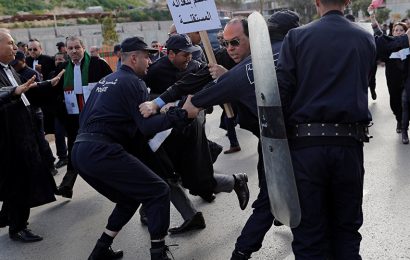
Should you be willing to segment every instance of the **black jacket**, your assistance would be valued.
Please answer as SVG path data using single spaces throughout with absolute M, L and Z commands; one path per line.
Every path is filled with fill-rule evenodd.
M 50 56 L 42 54 L 38 57 L 38 64 L 42 65 L 41 66 L 41 73 L 43 76 L 43 80 L 47 80 L 50 74 L 54 69 L 55 71 L 55 66 L 54 59 Z M 33 68 L 33 63 L 34 59 L 30 56 L 26 57 L 26 64 L 31 68 Z

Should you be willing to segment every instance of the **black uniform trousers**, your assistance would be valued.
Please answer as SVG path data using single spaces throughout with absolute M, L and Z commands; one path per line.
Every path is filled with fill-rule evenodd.
M 250 216 L 242 230 L 241 234 L 238 238 L 235 247 L 236 250 L 249 255 L 257 251 L 262 247 L 262 243 L 264 239 L 265 234 L 268 232 L 272 225 L 274 220 L 274 217 L 270 210 L 270 204 L 267 187 L 264 168 L 263 157 L 260 140 L 258 146 L 258 152 L 259 156 L 257 168 L 258 170 L 259 186 L 260 190 L 257 199 L 253 202 L 252 206 L 254 209 L 251 216 Z
M 29 200 L 27 197 L 28 193 L 23 190 L 19 190 L 13 189 L 8 193 L 7 197 L 3 202 L 2 208 L 0 212 L 0 219 L 2 223 L 9 226 L 9 234 L 14 234 L 26 228 L 30 213 L 30 209 Z
M 117 203 L 108 221 L 107 228 L 112 231 L 120 231 L 125 224 L 131 219 L 141 203 L 143 204 L 148 218 L 148 228 L 152 240 L 163 238 L 167 234 L 170 218 L 170 193 L 168 185 L 137 158 L 125 151 L 121 145 L 115 143 L 111 144 L 92 142 L 81 142 L 74 145 L 72 156 L 73 165 L 78 171 L 82 178 L 97 191 L 115 203 Z
M 292 245 L 295 259 L 329 259 L 352 260 L 361 259 L 359 253 L 361 237 L 359 230 L 363 222 L 362 204 L 364 171 L 363 162 L 363 146 L 360 142 L 356 145 L 350 146 L 335 145 L 313 146 L 296 149 L 291 149 L 292 161 L 299 195 L 302 217 L 301 225 L 292 229 L 294 239 Z
M 75 183 L 77 176 L 78 172 L 73 167 L 71 158 L 73 146 L 77 135 L 78 134 L 79 124 L 79 115 L 68 115 L 66 114 L 63 118 L 64 126 L 66 130 L 67 136 L 68 161 L 67 166 L 67 171 L 60 185 L 60 188 L 65 187 L 69 189 L 72 189 Z

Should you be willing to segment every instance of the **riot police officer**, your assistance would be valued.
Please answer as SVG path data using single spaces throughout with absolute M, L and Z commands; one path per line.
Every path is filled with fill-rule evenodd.
M 114 202 L 116 206 L 108 220 L 106 228 L 91 254 L 89 259 L 116 259 L 122 257 L 123 251 L 113 251 L 110 246 L 114 238 L 122 228 L 133 216 L 140 204 L 144 205 L 148 220 L 148 228 L 151 238 L 151 259 L 168 259 L 164 239 L 168 230 L 170 214 L 170 198 L 168 185 L 136 157 L 146 145 L 146 136 L 173 127 L 187 124 L 186 111 L 176 108 L 172 108 L 165 114 L 155 116 L 145 119 L 138 111 L 138 105 L 148 99 L 148 93 L 145 84 L 140 77 L 146 74 L 150 62 L 149 52 L 157 51 L 150 48 L 138 37 L 132 37 L 124 40 L 121 45 L 121 55 L 122 65 L 119 70 L 99 82 L 94 88 L 80 117 L 80 129 L 73 150 L 73 164 L 85 181 L 102 194 Z

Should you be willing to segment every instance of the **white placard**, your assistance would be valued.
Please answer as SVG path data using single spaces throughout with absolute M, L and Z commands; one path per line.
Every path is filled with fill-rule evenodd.
M 76 95 L 73 90 L 71 91 L 64 91 L 65 103 L 68 115 L 69 114 L 79 114 L 79 109 L 77 101 Z
M 204 31 L 214 29 L 221 28 L 221 24 L 214 0 L 166 0 L 169 8 L 175 25 L 178 33 L 186 33 L 200 31 Z

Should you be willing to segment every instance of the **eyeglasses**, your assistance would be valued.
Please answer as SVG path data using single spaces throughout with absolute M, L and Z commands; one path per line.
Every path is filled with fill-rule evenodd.
M 39 49 L 35 48 L 29 48 L 28 51 L 37 51 Z
M 232 39 L 234 40 L 226 41 L 226 40 L 222 42 L 222 45 L 227 48 L 230 44 L 232 47 L 236 47 L 240 45 L 240 40 L 238 39 Z

